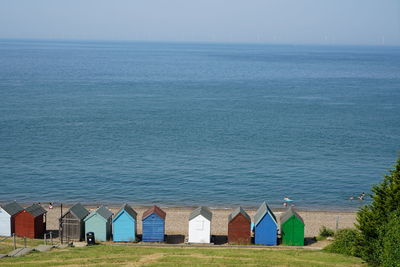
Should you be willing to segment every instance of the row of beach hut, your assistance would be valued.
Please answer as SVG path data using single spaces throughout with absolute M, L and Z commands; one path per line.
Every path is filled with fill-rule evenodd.
M 228 217 L 228 243 L 247 244 L 251 243 L 252 231 L 254 231 L 254 244 L 277 245 L 278 235 L 278 229 L 280 228 L 283 244 L 288 245 L 300 246 L 304 245 L 304 221 L 291 207 L 280 217 L 280 227 L 274 214 L 265 201 L 257 211 L 254 217 L 254 225 L 252 225 L 250 217 L 241 206 L 234 210 Z M 137 232 L 137 213 L 127 204 L 123 205 L 114 217 L 111 211 L 103 206 L 90 212 L 79 203 L 69 209 L 60 219 L 60 234 L 63 239 L 72 240 L 84 240 L 86 233 L 93 232 L 96 240 L 103 241 L 112 240 L 116 242 L 128 242 L 136 240 Z M 39 205 L 35 204 L 25 209 L 14 202 L 0 208 L 0 236 L 10 236 L 13 232 L 18 236 L 23 236 L 31 238 L 42 238 L 46 228 L 45 218 L 46 210 Z M 188 243 L 210 243 L 211 231 L 212 212 L 207 207 L 199 207 L 190 213 L 189 220 Z M 144 212 L 142 218 L 142 242 L 164 242 L 166 213 L 156 205 Z
M 16 202 L 13 202 L 6 205 L 0 207 L 0 236 L 10 236 L 15 233 L 17 236 L 21 236 L 31 238 L 42 238 L 46 228 L 46 217 L 45 215 L 47 211 L 41 206 L 37 204 L 34 204 L 26 208 L 25 209 Z

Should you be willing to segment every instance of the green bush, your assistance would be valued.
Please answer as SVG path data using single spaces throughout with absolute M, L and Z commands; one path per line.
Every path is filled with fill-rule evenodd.
M 337 232 L 335 236 L 335 240 L 331 244 L 326 247 L 325 248 L 326 251 L 336 253 L 348 255 L 353 256 L 360 256 L 360 251 L 361 235 L 359 231 L 355 229 L 342 229 Z
M 390 248 L 390 237 L 386 236 L 384 232 L 390 231 L 388 224 L 390 216 L 394 212 L 400 212 L 400 156 L 395 167 L 389 175 L 385 175 L 383 181 L 372 188 L 372 203 L 361 208 L 357 215 L 357 227 L 361 233 L 361 257 L 369 263 L 376 266 L 382 265 L 381 259 L 388 257 L 382 255 L 385 251 L 383 241 L 385 235 Z
M 326 227 L 327 226 L 322 226 L 319 231 L 319 236 L 322 237 L 330 237 L 334 236 L 335 232 L 331 229 Z
M 319 241 L 327 239 L 327 237 L 332 237 L 336 234 L 335 233 L 332 229 L 325 227 L 327 226 L 322 226 L 319 231 L 319 235 L 316 238 L 317 241 Z
M 400 266 L 400 211 L 398 211 L 393 213 L 390 217 L 389 222 L 381 228 L 380 234 L 381 238 L 380 237 L 381 242 L 380 257 L 380 264 L 384 267 L 396 267 Z

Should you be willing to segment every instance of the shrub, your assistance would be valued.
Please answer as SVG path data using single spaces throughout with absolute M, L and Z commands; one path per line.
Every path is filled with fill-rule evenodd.
M 400 266 L 400 210 L 391 214 L 390 218 L 388 223 L 382 227 L 380 233 L 382 246 L 380 250 L 380 264 L 384 267 L 389 267 Z
M 361 235 L 359 231 L 355 229 L 342 229 L 337 232 L 335 236 L 335 240 L 331 244 L 326 247 L 325 248 L 326 251 L 331 252 L 348 255 L 355 256 L 360 256 L 360 249 Z
M 326 227 L 327 226 L 322 226 L 319 231 L 319 236 L 322 237 L 330 237 L 334 236 L 335 232 L 331 229 Z

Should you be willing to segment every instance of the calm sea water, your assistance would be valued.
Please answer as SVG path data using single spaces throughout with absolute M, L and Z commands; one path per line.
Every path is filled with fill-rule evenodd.
M 313 209 L 354 209 L 360 202 L 348 200 L 349 196 L 369 191 L 371 185 L 378 182 L 395 162 L 400 146 L 400 47 L 355 47 L 201 44 L 19 41 L 3 40 L 0 44 L 0 201 L 17 200 L 21 202 L 33 201 L 119 203 L 126 202 L 142 204 L 232 206 L 236 205 L 255 206 L 266 200 L 274 206 L 280 206 L 285 195 L 295 199 L 297 207 Z

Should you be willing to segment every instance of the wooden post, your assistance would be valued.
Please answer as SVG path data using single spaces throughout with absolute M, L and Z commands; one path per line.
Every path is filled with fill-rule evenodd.
M 336 233 L 338 231 L 339 225 L 339 216 L 337 216 L 336 219 Z
M 52 231 L 50 231 L 50 235 L 51 245 L 53 245 L 53 242 Z
M 44 235 L 44 244 L 47 245 L 47 237 L 45 232 Z
M 60 211 L 61 215 L 60 213 L 59 227 L 59 231 L 60 243 L 63 244 L 63 229 L 62 229 L 63 227 L 62 223 L 63 217 L 62 219 L 63 213 L 63 206 L 61 202 L 60 207 Z
M 24 236 L 24 248 L 28 247 L 27 246 L 26 236 L 25 238 Z
M 17 247 L 16 246 L 16 236 L 14 232 L 13 235 L 13 241 L 14 251 Z

